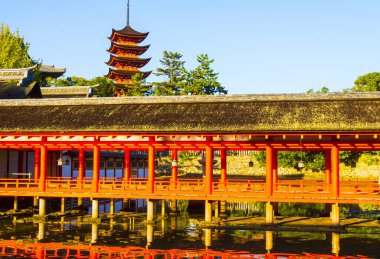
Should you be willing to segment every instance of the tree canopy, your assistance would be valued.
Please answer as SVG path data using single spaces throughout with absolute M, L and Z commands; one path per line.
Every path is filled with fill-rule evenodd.
M 354 85 L 350 90 L 354 92 L 359 92 L 376 91 L 380 91 L 380 72 L 371 72 L 373 73 L 368 73 L 364 75 L 360 76 L 355 80 Z
M 28 53 L 29 47 L 29 43 L 25 42 L 23 37 L 21 37 L 19 31 L 11 32 L 11 31 L 8 25 L 1 24 L 0 33 L 0 68 L 18 68 L 29 67 L 34 65 L 38 63 L 38 62 L 34 60 L 30 57 Z
M 179 95 L 181 94 L 185 78 L 186 71 L 184 67 L 185 61 L 182 61 L 182 55 L 177 52 L 163 51 L 163 58 L 159 61 L 163 67 L 157 68 L 155 75 L 158 76 L 162 76 L 166 77 L 166 80 L 162 82 L 155 82 L 154 85 L 155 86 L 154 95 Z
M 185 61 L 182 60 L 182 55 L 177 52 L 164 51 L 163 57 L 160 61 L 162 67 L 157 68 L 155 75 L 166 77 L 164 81 L 153 83 L 154 87 L 153 94 L 156 95 L 211 95 L 219 93 L 220 94 L 227 94 L 227 91 L 218 80 L 218 74 L 211 68 L 211 64 L 215 61 L 211 59 L 205 54 L 201 54 L 197 56 L 198 66 L 193 70 L 187 70 L 185 67 Z

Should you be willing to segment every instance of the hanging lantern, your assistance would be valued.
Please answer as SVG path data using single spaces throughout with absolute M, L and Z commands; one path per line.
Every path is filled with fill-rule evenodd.
M 250 160 L 248 165 L 250 166 L 248 167 L 253 167 L 254 166 L 254 162 L 251 160 Z
M 178 165 L 178 161 L 177 160 L 173 160 L 172 163 L 172 167 L 177 167 Z
M 298 162 L 298 167 L 299 169 L 303 169 L 305 166 L 304 162 L 302 160 Z
M 67 156 L 64 162 L 64 165 L 70 165 L 70 161 L 68 157 Z
M 62 166 L 63 164 L 63 160 L 61 155 L 57 161 L 57 165 L 59 166 Z

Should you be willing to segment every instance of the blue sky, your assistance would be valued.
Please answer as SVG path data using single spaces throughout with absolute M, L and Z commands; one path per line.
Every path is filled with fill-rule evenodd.
M 194 68 L 197 54 L 205 53 L 215 60 L 213 68 L 219 73 L 219 79 L 230 93 L 291 93 L 304 92 L 311 88 L 318 89 L 323 86 L 327 86 L 333 91 L 339 91 L 352 86 L 354 81 L 359 75 L 380 70 L 380 35 L 379 31 L 380 19 L 380 1 L 374 0 L 204 0 L 131 0 L 131 26 L 138 31 L 150 33 L 145 43 L 152 45 L 143 57 L 153 57 L 144 70 L 155 70 L 158 66 L 164 50 L 177 51 L 182 53 L 188 69 Z M 111 44 L 107 38 L 111 34 L 112 28 L 119 29 L 124 28 L 126 21 L 126 0 L 0 0 L 0 22 L 8 24 L 12 30 L 19 29 L 25 40 L 31 44 L 30 53 L 32 57 L 42 59 L 44 63 L 67 68 L 66 76 L 80 76 L 89 78 L 106 74 L 108 69 L 104 62 L 108 61 L 109 55 L 106 51 Z M 148 81 L 158 80 L 153 76 L 149 76 Z

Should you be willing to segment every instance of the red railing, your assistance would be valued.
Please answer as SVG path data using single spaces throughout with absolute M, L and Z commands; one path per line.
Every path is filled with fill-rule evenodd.
M 168 178 L 164 179 L 159 178 L 155 180 L 153 193 L 148 193 L 148 179 L 144 178 L 134 178 L 127 182 L 122 179 L 112 178 L 103 178 L 99 180 L 98 188 L 98 192 L 93 192 L 93 182 L 91 178 L 86 178 L 81 181 L 76 179 L 59 177 L 50 177 L 46 179 L 46 188 L 43 192 L 39 188 L 39 182 L 32 179 L 20 179 L 12 178 L 0 179 L 0 195 L 5 196 L 14 196 L 16 192 L 20 196 L 29 196 L 40 195 L 56 197 L 60 195 L 63 197 L 93 197 L 116 198 L 129 197 L 142 198 L 146 197 L 157 198 L 190 199 L 194 198 L 199 199 L 210 199 L 215 200 L 222 199 L 246 199 L 250 201 L 260 200 L 262 201 L 266 199 L 284 201 L 288 199 L 291 201 L 314 202 L 330 200 L 328 202 L 341 202 L 346 201 L 350 203 L 357 201 L 367 200 L 373 202 L 380 203 L 380 184 L 374 181 L 344 181 L 340 182 L 340 191 L 338 197 L 334 197 L 332 193 L 332 185 L 327 184 L 323 181 L 315 180 L 281 180 L 273 184 L 273 195 L 268 195 L 267 186 L 264 180 L 231 179 L 224 182 L 216 180 L 212 183 L 210 195 L 206 190 L 203 179 L 180 179 L 175 183 Z

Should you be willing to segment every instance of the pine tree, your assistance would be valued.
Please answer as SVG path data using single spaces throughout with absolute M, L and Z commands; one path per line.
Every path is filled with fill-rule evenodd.
M 197 95 L 206 95 L 223 94 L 227 94 L 228 91 L 224 88 L 218 80 L 218 73 L 215 73 L 213 69 L 210 67 L 214 60 L 209 58 L 207 54 L 200 54 L 197 58 L 199 65 L 195 69 L 190 71 L 186 73 L 186 85 L 184 88 L 184 94 Z
M 185 76 L 186 71 L 184 67 L 185 62 L 181 60 L 183 56 L 177 52 L 163 51 L 164 57 L 160 61 L 162 68 L 157 68 L 155 75 L 158 76 L 163 76 L 167 77 L 167 80 L 162 82 L 155 82 L 154 84 L 155 88 L 153 94 L 156 95 L 179 95 L 182 93 Z

